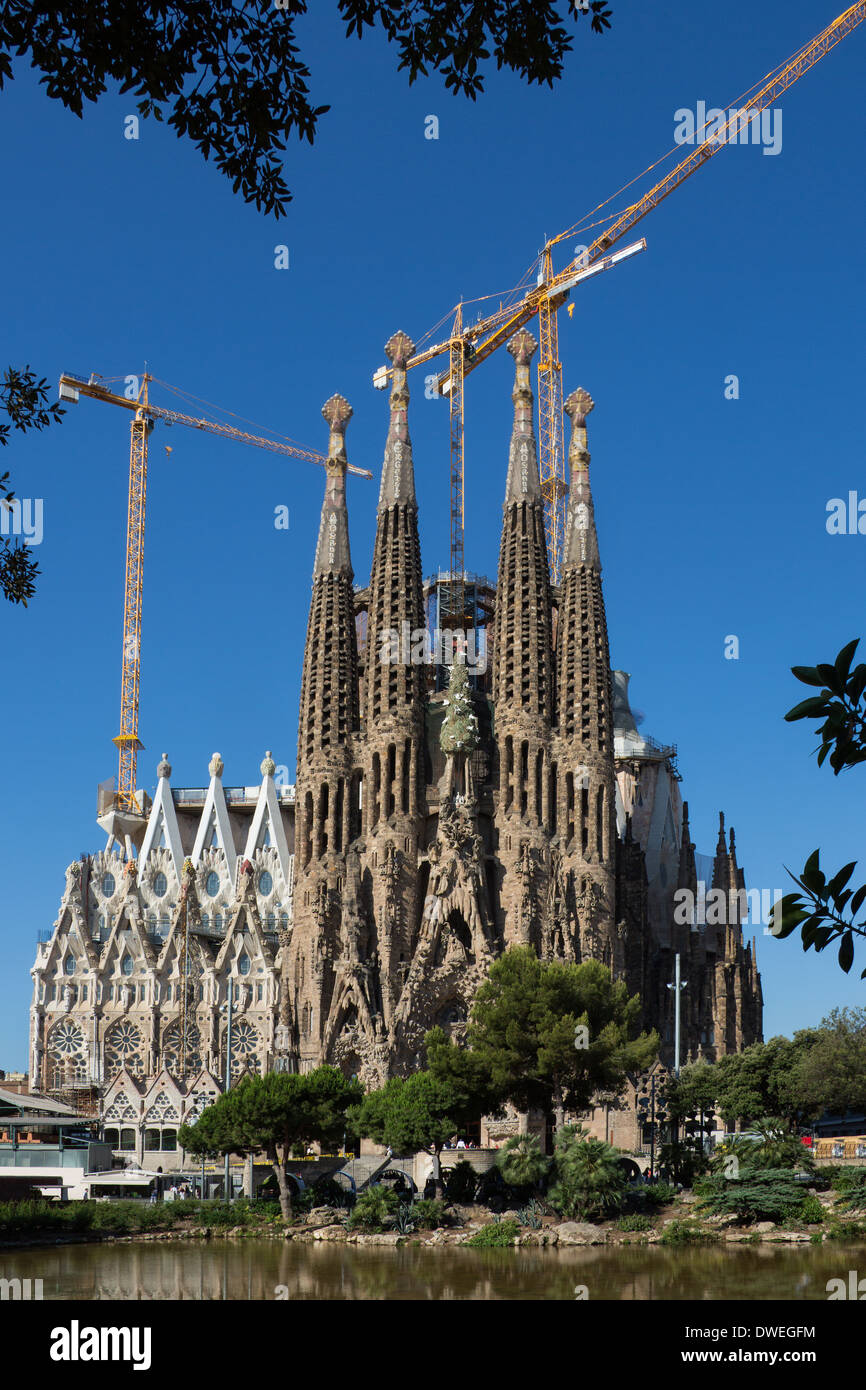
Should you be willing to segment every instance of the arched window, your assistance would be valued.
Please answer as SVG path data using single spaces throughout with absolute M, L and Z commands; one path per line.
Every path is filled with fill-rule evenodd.
M 103 894 L 105 898 L 111 898 L 115 892 L 116 888 L 116 881 L 112 874 L 107 872 L 103 876 L 101 885 Z
M 134 969 L 134 963 L 132 958 L 128 953 L 123 956 L 121 963 L 121 971 L 124 976 L 131 976 Z
M 125 1128 L 120 1131 L 120 1141 L 118 1147 L 120 1151 L 134 1151 L 136 1146 L 136 1141 L 135 1130 L 132 1128 Z
M 155 875 L 153 881 L 153 893 L 159 898 L 165 896 L 168 887 L 166 875 L 162 871 L 158 871 Z
M 158 1129 L 145 1129 L 145 1151 L 150 1152 L 159 1151 L 161 1146 L 161 1135 Z
M 73 954 L 67 956 L 64 965 L 65 975 L 70 976 L 74 975 L 76 968 L 76 960 Z
M 220 879 L 218 873 L 212 870 L 208 873 L 205 884 L 206 891 L 211 898 L 217 896 L 220 890 Z
M 161 1139 L 161 1150 L 164 1152 L 175 1152 L 177 1148 L 177 1131 L 174 1129 L 163 1129 Z
M 242 952 L 238 959 L 238 967 L 239 973 L 243 976 L 250 974 L 251 964 L 250 957 L 246 952 Z
M 273 878 L 269 871 L 264 870 L 259 874 L 258 885 L 259 893 L 264 897 L 269 896 L 273 890 Z
M 104 1143 L 114 1150 L 118 1149 L 119 1145 L 119 1130 L 115 1128 L 107 1128 L 104 1132 Z

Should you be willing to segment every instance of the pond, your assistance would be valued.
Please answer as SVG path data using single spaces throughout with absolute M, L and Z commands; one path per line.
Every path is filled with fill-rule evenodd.
M 866 1246 L 863 1242 L 789 1246 L 774 1245 L 661 1248 L 643 1246 L 474 1251 L 457 1247 L 426 1248 L 412 1245 L 400 1249 L 245 1239 L 68 1245 L 0 1251 L 0 1278 L 42 1279 L 45 1300 L 275 1300 L 573 1300 L 578 1296 L 596 1300 L 827 1300 L 827 1280 L 846 1277 L 852 1268 L 866 1273 Z

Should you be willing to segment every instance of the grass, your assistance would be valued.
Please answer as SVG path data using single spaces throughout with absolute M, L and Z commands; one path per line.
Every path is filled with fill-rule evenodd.
M 659 1241 L 661 1245 L 674 1247 L 691 1244 L 714 1243 L 718 1240 L 718 1235 L 705 1230 L 692 1221 L 688 1220 L 674 1220 L 664 1229 Z
M 43 1200 L 0 1203 L 0 1237 L 51 1234 L 59 1235 L 85 1233 L 119 1235 L 189 1228 L 259 1227 L 272 1225 L 280 1220 L 279 1204 L 263 1200 L 251 1201 L 241 1199 L 231 1204 L 218 1201 L 182 1201 L 152 1204 L 136 1200 L 100 1202 L 93 1201 L 61 1203 Z

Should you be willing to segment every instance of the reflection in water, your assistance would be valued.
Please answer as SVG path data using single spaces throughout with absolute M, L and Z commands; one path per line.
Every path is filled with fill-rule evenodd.
M 590 1300 L 767 1299 L 826 1299 L 826 1282 L 853 1267 L 866 1268 L 866 1245 L 711 1247 L 682 1248 L 638 1247 L 467 1251 L 458 1247 L 430 1250 L 420 1247 L 390 1249 L 269 1241 L 243 1241 L 89 1244 L 0 1252 L 0 1277 L 27 1278 L 42 1278 L 45 1299 L 271 1300 L 283 1285 L 290 1300 L 574 1300 L 577 1285 L 586 1285 Z

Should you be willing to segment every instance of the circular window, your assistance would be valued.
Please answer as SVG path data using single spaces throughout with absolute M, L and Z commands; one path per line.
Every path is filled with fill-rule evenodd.
M 76 966 L 76 961 L 74 955 L 69 955 L 66 959 L 64 966 L 66 975 L 72 976 L 75 972 Z
M 268 896 L 273 890 L 273 880 L 271 875 L 267 870 L 263 870 L 259 876 L 258 885 L 259 891 L 262 896 Z
M 210 871 L 207 876 L 205 885 L 208 895 L 213 898 L 217 896 L 220 890 L 220 879 L 218 873 Z
M 121 962 L 121 970 L 123 975 L 129 976 L 133 973 L 134 967 L 134 963 L 132 957 L 127 954 L 123 958 Z
M 106 898 L 110 898 L 115 893 L 116 887 L 115 877 L 111 873 L 107 873 L 103 875 L 102 884 L 102 890 L 103 894 Z
M 154 877 L 153 882 L 153 888 L 154 894 L 161 899 L 166 894 L 168 885 L 165 874 L 160 870 Z
M 250 959 L 246 952 L 243 952 L 238 959 L 238 969 L 240 974 L 244 976 L 248 975 L 250 973 L 251 965 Z

